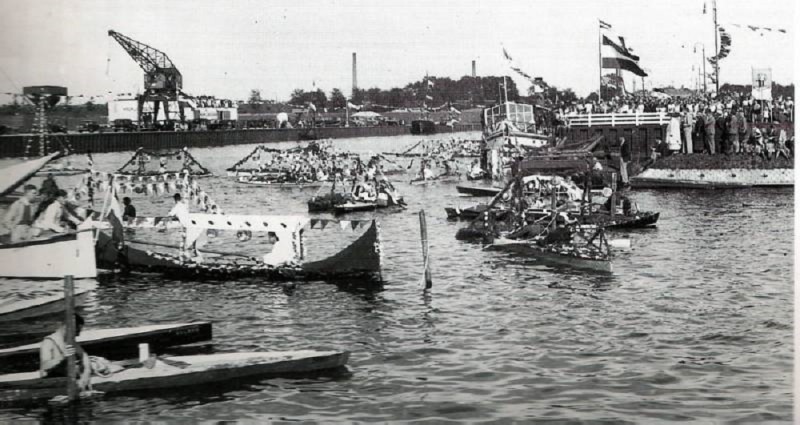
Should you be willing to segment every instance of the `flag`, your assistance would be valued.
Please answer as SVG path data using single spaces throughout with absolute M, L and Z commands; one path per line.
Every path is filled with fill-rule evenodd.
M 511 61 L 513 60 L 508 53 L 504 47 L 502 48 L 504 57 L 508 60 Z
M 310 109 L 315 112 L 317 111 L 317 109 L 315 105 L 313 103 L 309 102 L 309 109 Z
M 601 29 L 610 29 L 611 27 L 611 25 L 603 21 L 598 19 L 599 23 Z
M 601 49 L 602 65 L 603 68 L 610 68 L 614 69 L 619 68 L 626 70 L 635 74 L 642 77 L 649 75 L 639 66 L 639 57 L 635 55 L 626 47 L 624 37 L 612 35 L 608 32 L 604 32 L 602 36 L 602 45 Z
M 434 82 L 432 80 L 428 79 L 427 81 L 428 87 L 434 87 Z

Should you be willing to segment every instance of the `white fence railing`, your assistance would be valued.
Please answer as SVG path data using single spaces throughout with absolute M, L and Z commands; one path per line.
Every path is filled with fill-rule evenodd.
M 600 114 L 591 114 L 568 116 L 566 118 L 567 126 L 572 127 L 613 126 L 665 125 L 669 124 L 670 118 L 665 112 L 654 112 L 652 113 L 622 113 Z

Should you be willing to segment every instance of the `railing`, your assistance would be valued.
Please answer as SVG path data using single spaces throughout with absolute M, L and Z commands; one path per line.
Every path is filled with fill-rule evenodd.
M 670 117 L 664 112 L 655 112 L 653 113 L 622 113 L 600 114 L 590 114 L 570 116 L 566 117 L 567 126 L 569 127 L 616 126 L 662 125 L 669 125 Z

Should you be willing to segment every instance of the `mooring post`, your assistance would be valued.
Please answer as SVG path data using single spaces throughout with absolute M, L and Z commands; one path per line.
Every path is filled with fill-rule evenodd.
M 72 275 L 67 275 L 64 279 L 65 307 L 66 315 L 65 321 L 66 325 L 65 344 L 75 348 L 75 317 L 74 284 Z M 78 396 L 78 392 L 76 376 L 76 354 L 74 353 L 67 358 L 67 396 L 70 401 L 76 400 Z
M 612 220 L 615 218 L 617 201 L 617 174 L 612 172 L 612 176 L 611 189 L 612 189 L 611 202 L 610 215 Z
M 557 210 L 557 189 L 555 184 L 551 184 L 551 207 L 553 218 L 550 223 L 550 231 L 554 230 L 556 226 L 557 216 L 558 215 Z
M 424 210 L 420 210 L 419 214 L 420 224 L 421 239 L 423 258 L 424 264 L 424 268 L 425 290 L 432 288 L 432 279 L 430 270 L 429 251 L 428 241 L 426 220 Z

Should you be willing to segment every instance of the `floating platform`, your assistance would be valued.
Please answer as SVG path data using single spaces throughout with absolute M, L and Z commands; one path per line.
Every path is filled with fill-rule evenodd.
M 758 187 L 782 187 L 794 185 L 794 170 L 790 168 L 756 169 L 684 169 L 675 170 L 651 168 L 630 179 L 631 186 L 635 188 L 676 188 L 711 189 Z

